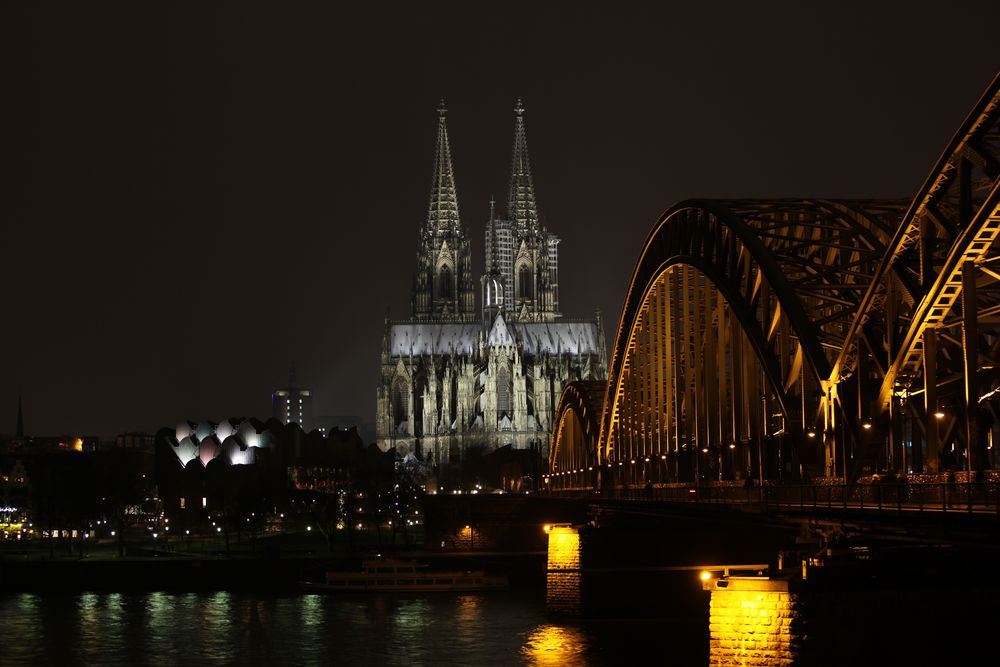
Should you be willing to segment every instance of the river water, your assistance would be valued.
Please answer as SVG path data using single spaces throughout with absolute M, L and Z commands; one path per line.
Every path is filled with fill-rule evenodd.
M 594 621 L 563 619 L 546 614 L 544 595 L 514 591 L 486 594 L 441 594 L 405 597 L 395 596 L 274 595 L 226 593 L 139 593 L 8 594 L 0 596 L 0 662 L 4 665 L 43 664 L 158 665 L 301 664 L 441 666 L 446 665 L 608 665 L 634 661 L 653 650 L 656 664 L 677 665 L 706 664 L 708 656 L 707 619 L 617 619 Z

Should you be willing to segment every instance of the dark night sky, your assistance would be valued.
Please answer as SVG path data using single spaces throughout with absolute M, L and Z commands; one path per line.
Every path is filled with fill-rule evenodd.
M 515 97 L 523 95 L 539 206 L 549 228 L 561 237 L 561 307 L 566 316 L 587 316 L 599 305 L 612 336 L 624 291 L 642 241 L 662 211 L 683 198 L 737 196 L 897 197 L 912 194 L 1000 65 L 996 34 L 1000 5 L 994 1 L 940 3 L 830 3 L 826 10 L 804 2 L 660 3 L 658 10 L 615 3 L 498 3 L 490 11 L 475 3 L 231 3 L 96 3 L 44 9 L 22 2 L 0 19 L 4 98 L 2 233 L 0 432 L 13 432 L 18 393 L 24 395 L 26 427 L 31 434 L 147 432 L 186 418 L 269 415 L 269 392 L 286 382 L 289 364 L 297 362 L 301 383 L 314 389 L 316 414 L 358 414 L 373 420 L 382 318 L 407 316 L 417 231 L 427 213 L 437 99 L 446 96 L 461 212 L 473 240 L 473 264 L 482 266 L 483 232 L 491 192 L 506 201 Z

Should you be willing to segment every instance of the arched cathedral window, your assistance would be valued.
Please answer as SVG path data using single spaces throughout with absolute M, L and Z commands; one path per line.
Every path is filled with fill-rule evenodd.
M 503 302 L 503 289 L 501 283 L 497 280 L 492 278 L 487 280 L 486 285 L 486 306 L 500 306 Z
M 404 378 L 400 377 L 393 383 L 392 394 L 392 405 L 394 424 L 396 426 L 408 420 L 409 396 L 408 385 Z
M 506 413 L 509 417 L 512 413 L 511 404 L 511 379 L 510 372 L 504 367 L 500 367 L 497 372 L 497 412 L 498 418 Z
M 452 298 L 452 274 L 450 268 L 447 266 L 443 266 L 439 275 L 439 294 L 441 298 Z
M 522 265 L 520 269 L 518 278 L 519 284 L 519 297 L 525 299 L 531 299 L 533 290 L 532 279 L 532 273 L 528 266 Z

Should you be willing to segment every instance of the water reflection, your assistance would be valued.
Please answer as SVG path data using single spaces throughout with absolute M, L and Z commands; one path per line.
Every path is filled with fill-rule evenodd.
M 628 654 L 629 646 L 645 646 L 636 636 L 670 636 L 662 627 L 576 623 L 567 627 L 547 617 L 543 595 L 511 592 L 492 595 L 374 596 L 297 595 L 283 596 L 222 593 L 199 594 L 187 593 L 44 595 L 0 595 L 0 665 L 24 664 L 179 665 L 198 664 L 289 664 L 396 665 L 436 667 L 455 665 L 586 665 L 615 664 Z M 692 636 L 703 663 L 708 654 L 706 638 Z M 674 636 L 672 648 L 689 637 Z
M 550 666 L 579 665 L 583 663 L 583 658 L 588 647 L 587 636 L 578 628 L 567 626 L 546 624 L 538 627 L 529 635 L 521 650 L 521 656 L 527 660 L 529 665 Z

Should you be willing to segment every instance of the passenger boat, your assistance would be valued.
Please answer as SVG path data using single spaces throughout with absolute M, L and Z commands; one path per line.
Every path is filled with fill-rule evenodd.
M 363 561 L 361 572 L 327 571 L 324 582 L 302 582 L 304 590 L 314 592 L 390 592 L 394 593 L 425 592 L 459 592 L 507 589 L 508 583 L 506 577 L 488 576 L 482 571 L 431 571 L 426 564 L 409 561 L 379 559 Z

